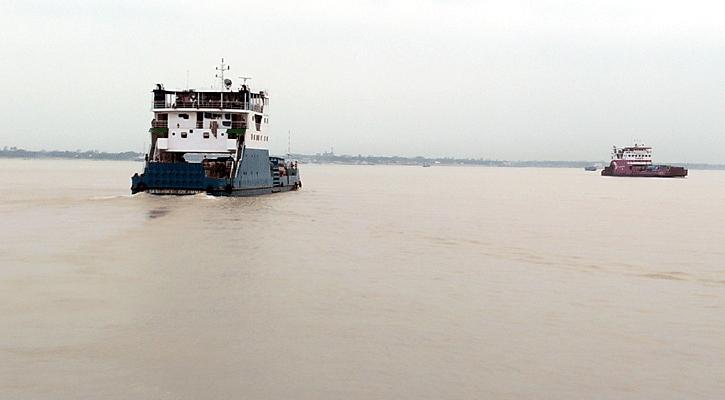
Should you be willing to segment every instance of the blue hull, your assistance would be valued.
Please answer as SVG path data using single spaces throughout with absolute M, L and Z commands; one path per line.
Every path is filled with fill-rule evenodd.
M 242 160 L 234 171 L 224 171 L 225 161 L 231 166 L 231 159 L 219 159 L 211 160 L 214 166 L 186 162 L 172 163 L 148 162 L 142 174 L 132 176 L 131 194 L 142 192 L 159 195 L 185 195 L 203 193 L 220 196 L 253 196 L 295 190 L 301 186 L 297 168 L 287 168 L 282 159 L 269 156 L 268 150 L 254 149 L 244 149 Z

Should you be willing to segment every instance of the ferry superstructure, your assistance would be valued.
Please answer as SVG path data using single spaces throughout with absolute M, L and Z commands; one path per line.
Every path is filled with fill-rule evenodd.
M 687 176 L 687 169 L 681 167 L 665 165 L 654 165 L 652 162 L 652 148 L 643 144 L 635 143 L 634 146 L 629 146 L 621 148 L 613 147 L 610 165 L 604 168 L 601 173 L 602 176 L 618 176 L 641 177 L 683 177 Z
M 219 77 L 221 88 L 203 89 L 166 90 L 160 82 L 153 91 L 152 111 L 154 115 L 150 129 L 151 142 L 142 173 L 133 175 L 131 189 L 132 193 L 144 192 L 161 195 L 170 194 L 174 195 L 203 193 L 226 196 L 247 196 L 294 190 L 301 187 L 297 163 L 269 156 L 269 97 L 266 91 L 252 91 L 243 77 L 243 83 L 234 90 L 232 80 L 224 77 L 224 71 L 230 69 L 222 60 Z

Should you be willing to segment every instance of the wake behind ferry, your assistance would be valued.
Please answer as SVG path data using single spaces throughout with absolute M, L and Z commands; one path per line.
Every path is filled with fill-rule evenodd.
M 166 90 L 160 82 L 153 91 L 153 118 L 150 129 L 151 143 L 148 153 L 145 157 L 144 172 L 132 177 L 131 190 L 133 194 L 143 192 L 158 195 L 180 195 L 202 193 L 224 196 L 248 196 L 295 190 L 302 186 L 296 162 L 291 162 L 279 157 L 270 157 L 268 148 L 269 136 L 268 115 L 269 97 L 266 91 L 253 92 L 246 83 L 247 78 L 243 78 L 243 83 L 234 90 L 232 80 L 224 77 L 224 72 L 229 70 L 223 59 L 217 76 L 222 81 L 219 89 L 206 89 Z
M 643 144 L 634 143 L 636 145 L 621 148 L 613 147 L 610 165 L 604 168 L 601 173 L 602 176 L 653 177 L 686 177 L 688 171 L 683 167 L 664 165 L 653 165 L 651 153 L 652 148 Z

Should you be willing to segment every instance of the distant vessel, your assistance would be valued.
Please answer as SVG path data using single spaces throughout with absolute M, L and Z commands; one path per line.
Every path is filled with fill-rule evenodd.
M 587 171 L 595 171 L 597 170 L 597 166 L 587 166 L 583 168 Z
M 635 143 L 635 145 L 621 148 L 613 147 L 612 158 L 609 166 L 605 167 L 600 174 L 603 176 L 619 176 L 642 177 L 683 177 L 687 176 L 687 169 L 681 167 L 665 165 L 653 165 L 651 157 L 651 147 Z
M 302 186 L 296 163 L 277 157 L 270 157 L 268 147 L 269 138 L 268 113 L 269 97 L 266 91 L 252 92 L 246 83 L 247 77 L 236 90 L 232 90 L 232 80 L 224 77 L 224 71 L 229 69 L 222 60 L 220 71 L 221 89 L 206 89 L 166 90 L 162 84 L 157 84 L 153 92 L 153 118 L 150 129 L 151 145 L 145 159 L 144 172 L 132 177 L 131 193 L 146 192 L 159 195 L 179 195 L 201 193 L 226 196 L 249 196 L 294 190 Z

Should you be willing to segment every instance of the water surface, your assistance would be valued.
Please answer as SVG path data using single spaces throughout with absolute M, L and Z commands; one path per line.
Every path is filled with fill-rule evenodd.
M 691 171 L 687 179 L 644 179 L 607 177 L 577 169 L 301 165 L 304 188 L 297 192 L 249 198 L 219 198 L 206 196 L 162 197 L 129 194 L 130 176 L 141 168 L 141 163 L 64 160 L 2 160 L 0 209 L 0 398 L 134 398 L 185 399 L 208 398 L 290 399 L 348 398 L 645 399 L 721 398 L 725 391 L 725 171 Z

